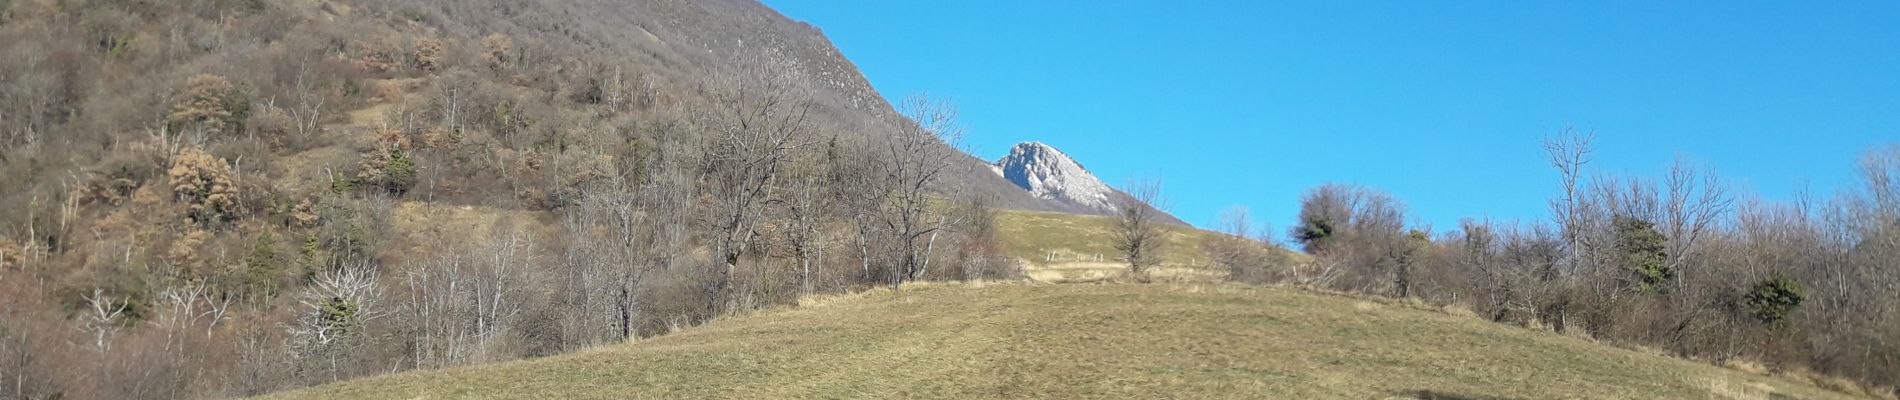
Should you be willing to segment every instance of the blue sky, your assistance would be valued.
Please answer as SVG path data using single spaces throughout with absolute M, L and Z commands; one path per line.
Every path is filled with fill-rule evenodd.
M 1900 2 L 1803 2 L 1243 1 L 942 1 L 766 0 L 784 15 L 818 26 L 887 98 L 925 90 L 958 103 L 973 152 L 992 160 L 1018 141 L 1039 140 L 1059 147 L 1113 185 L 1141 176 L 1160 176 L 1178 217 L 1208 227 L 1226 207 L 1244 205 L 1282 231 L 1293 220 L 1301 191 L 1328 182 L 1355 183 L 1385 190 L 1410 204 L 1412 222 L 1450 230 L 1461 217 L 1532 221 L 1547 219 L 1546 199 L 1557 191 L 1556 174 L 1544 161 L 1538 139 L 1567 126 L 1597 132 L 1596 174 L 1659 176 L 1677 154 L 1714 168 L 1744 193 L 1780 202 L 1803 189 L 1822 195 L 1854 185 L 1853 159 L 1878 144 L 1900 142 Z

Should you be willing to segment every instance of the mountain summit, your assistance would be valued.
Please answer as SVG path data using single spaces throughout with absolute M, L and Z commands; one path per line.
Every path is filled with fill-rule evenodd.
M 1039 198 L 1056 202 L 1092 213 L 1111 213 L 1115 210 L 1114 197 L 1118 193 L 1060 150 L 1043 143 L 1031 141 L 1016 144 L 1007 155 L 995 163 L 996 169 L 1004 178 Z

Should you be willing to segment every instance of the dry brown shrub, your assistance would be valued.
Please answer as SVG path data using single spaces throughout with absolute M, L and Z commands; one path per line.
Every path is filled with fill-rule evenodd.
M 360 51 L 355 60 L 358 66 L 364 70 L 379 74 L 386 73 L 399 69 L 401 65 L 398 60 L 399 51 L 392 44 L 383 41 L 357 42 L 355 46 Z
M 412 52 L 412 65 L 418 71 L 426 73 L 434 73 L 441 70 L 446 50 L 446 43 L 441 39 L 429 37 L 416 38 Z
M 499 72 L 512 67 L 512 61 L 509 55 L 512 51 L 513 43 L 511 37 L 500 33 L 493 33 L 480 40 L 483 48 L 482 58 L 491 70 Z
M 23 247 L 17 243 L 9 239 L 0 238 L 0 271 L 16 269 L 19 268 L 24 259 Z
M 226 130 L 233 115 L 227 105 L 237 92 L 235 87 L 226 77 L 210 74 L 198 74 L 188 79 L 180 100 L 173 105 L 172 111 L 168 116 L 168 121 L 175 125 L 197 125 L 212 133 L 220 133 Z
M 363 155 L 356 178 L 358 183 L 378 187 L 391 193 L 400 194 L 407 191 L 416 182 L 415 161 L 407 155 L 402 146 L 384 145 Z
M 430 148 L 450 148 L 460 144 L 461 138 L 446 129 L 439 127 L 431 127 L 422 132 L 421 137 L 423 146 Z
M 156 185 L 143 185 L 132 193 L 131 200 L 133 205 L 142 208 L 153 208 L 165 204 L 168 198 L 166 190 Z
M 200 261 L 198 249 L 213 237 L 210 233 L 201 229 L 194 229 L 175 238 L 165 253 L 165 261 L 174 265 L 183 266 L 189 270 Z
M 80 204 L 107 204 L 115 206 L 124 203 L 139 186 L 137 182 L 125 177 L 100 176 L 86 181 L 71 188 L 68 195 Z
M 517 168 L 519 173 L 526 175 L 534 174 L 540 171 L 545 162 L 545 158 L 541 152 L 535 149 L 531 149 L 520 153 L 520 157 L 517 161 Z
M 408 132 L 398 127 L 385 124 L 381 124 L 370 130 L 370 138 L 377 148 L 382 149 L 400 149 L 407 150 L 412 148 L 413 142 Z
M 270 148 L 277 150 L 285 148 L 286 140 L 295 129 L 295 121 L 286 110 L 275 106 L 265 106 L 252 114 L 248 123 L 249 131 L 265 141 Z
M 168 174 L 174 197 L 187 205 L 190 219 L 201 224 L 210 224 L 228 221 L 236 217 L 242 210 L 234 171 L 225 162 L 197 148 L 183 148 L 174 159 Z
M 295 226 L 305 228 L 311 228 L 316 226 L 320 220 L 319 216 L 312 201 L 306 198 L 301 200 L 292 209 L 290 215 L 290 220 Z

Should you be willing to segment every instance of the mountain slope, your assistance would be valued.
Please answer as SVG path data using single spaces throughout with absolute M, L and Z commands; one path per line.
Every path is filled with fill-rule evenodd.
M 861 138 L 890 134 L 900 119 L 892 106 L 815 26 L 786 17 L 754 0 L 647 0 L 633 1 L 579 0 L 560 2 L 527 2 L 511 5 L 513 15 L 499 20 L 479 19 L 483 25 L 453 26 L 484 6 L 459 2 L 428 2 L 420 4 L 453 28 L 465 28 L 471 37 L 493 31 L 508 32 L 534 31 L 540 36 L 565 38 L 591 54 L 619 62 L 634 62 L 633 66 L 672 80 L 675 86 L 698 85 L 696 79 L 719 74 L 748 74 L 763 60 L 777 60 L 791 64 L 791 78 L 810 88 L 817 106 L 816 119 L 826 131 Z M 939 192 L 989 197 L 998 207 L 1048 211 L 1066 210 L 1059 204 L 1039 199 L 988 172 L 988 162 L 962 153 L 940 187 Z
M 334 384 L 273 396 L 286 399 L 351 398 L 1111 398 L 1844 398 L 1811 386 L 1682 360 L 1607 347 L 1575 339 L 1410 307 L 1288 289 L 1209 285 L 991 285 L 919 285 L 900 293 L 878 292 L 724 321 L 646 341 L 549 358 L 445 370 L 413 372 Z

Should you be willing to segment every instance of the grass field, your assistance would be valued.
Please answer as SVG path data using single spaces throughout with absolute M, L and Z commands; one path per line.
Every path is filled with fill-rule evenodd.
M 1059 213 L 1012 210 L 1000 210 L 996 221 L 998 238 L 1009 255 L 1024 261 L 1026 273 L 1030 279 L 1042 282 L 1088 282 L 1112 279 L 1123 275 L 1128 266 L 1121 262 L 1112 246 L 1116 219 L 1108 217 Z M 1154 277 L 1171 280 L 1218 281 L 1226 272 L 1210 266 L 1202 244 L 1222 238 L 1222 234 L 1184 226 L 1164 226 L 1167 241 L 1161 248 L 1161 265 L 1153 271 Z M 1305 260 L 1305 255 L 1288 252 L 1292 260 Z
M 1581 340 L 1397 304 L 1289 289 L 1208 284 L 1069 284 L 922 284 L 898 293 L 881 291 L 811 302 L 804 306 L 727 319 L 650 340 L 553 357 L 446 370 L 410 372 L 334 384 L 271 396 L 286 399 L 379 398 L 403 399 L 484 398 L 1451 398 L 1688 398 L 1702 399 L 1839 398 L 1843 396 L 1788 380 L 1605 346 Z
M 1116 262 L 1112 241 L 1116 220 L 1109 217 L 1086 215 L 1000 209 L 996 220 L 998 237 L 1010 255 L 1022 259 L 1031 264 L 1043 264 L 1069 262 Z M 1167 233 L 1167 242 L 1162 248 L 1162 263 L 1167 266 L 1194 266 L 1207 264 L 1207 258 L 1199 243 L 1217 238 L 1219 234 L 1190 227 L 1169 225 L 1163 227 Z

